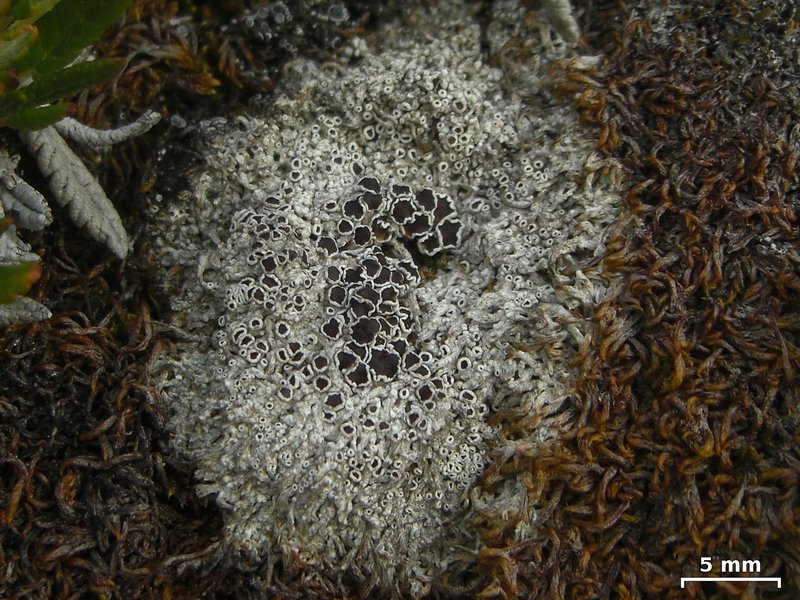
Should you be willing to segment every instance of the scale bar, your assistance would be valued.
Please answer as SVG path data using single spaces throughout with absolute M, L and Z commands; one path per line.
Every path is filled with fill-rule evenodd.
M 779 590 L 781 587 L 781 578 L 777 577 L 681 577 L 681 589 L 685 588 L 685 582 L 747 582 L 751 581 L 756 582 L 775 582 Z

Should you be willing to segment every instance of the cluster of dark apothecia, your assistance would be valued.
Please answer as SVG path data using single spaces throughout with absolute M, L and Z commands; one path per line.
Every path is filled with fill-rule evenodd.
M 421 279 L 412 257 L 389 257 L 375 240 L 405 239 L 422 243 L 425 253 L 457 248 L 463 230 L 450 197 L 425 187 L 414 195 L 410 187 L 396 183 L 384 190 L 376 177 L 360 176 L 349 200 L 324 203 L 321 214 L 327 213 L 328 229 L 316 224 L 304 232 L 292 223 L 300 167 L 295 160 L 296 169 L 277 194 L 260 195 L 257 207 L 238 210 L 231 222 L 229 244 L 252 270 L 250 275 L 238 279 L 225 289 L 226 316 L 220 318 L 215 340 L 220 361 L 226 361 L 230 350 L 247 362 L 247 379 L 273 380 L 274 399 L 268 410 L 288 413 L 313 390 L 320 416 L 342 440 L 372 432 L 392 434 L 398 444 L 413 443 L 419 435 L 443 428 L 429 414 L 443 403 L 472 419 L 485 413 L 486 408 L 471 390 L 449 373 L 437 376 L 438 360 L 446 344 L 432 352 L 418 348 L 418 309 L 414 292 Z M 402 479 L 394 460 L 371 455 L 363 448 L 346 473 L 352 483 L 366 482 L 365 461 L 373 470 L 373 475 Z M 463 489 L 482 461 L 464 455 L 467 464 L 456 461 L 438 474 L 453 481 L 451 489 Z M 402 380 L 402 384 L 354 413 L 353 389 L 371 395 L 373 386 Z M 483 427 L 464 422 L 458 426 L 472 443 L 464 448 L 474 455 L 474 444 L 484 436 Z M 241 379 L 233 383 L 234 397 L 264 393 L 258 384 L 247 390 Z M 398 432 L 395 418 L 385 418 L 386 404 L 395 404 L 407 430 Z M 469 355 L 461 356 L 456 369 L 464 372 L 472 366 Z M 256 426 L 256 442 L 271 431 Z M 335 156 L 332 163 L 342 165 L 352 158 Z M 441 506 L 448 512 L 454 507 L 445 501 Z M 205 281 L 210 290 L 216 288 L 216 282 Z M 210 269 L 206 265 L 201 273 L 204 280 Z M 351 453 L 359 444 L 348 444 Z M 363 168 L 353 162 L 354 172 Z
M 282 282 L 291 280 L 296 262 L 304 271 L 302 286 L 312 288 L 315 278 L 324 277 L 329 286 L 324 297 L 324 317 L 318 333 L 335 348 L 334 362 L 350 384 L 363 387 L 377 381 L 392 381 L 402 368 L 422 378 L 430 377 L 431 369 L 426 360 L 430 354 L 413 352 L 415 316 L 411 307 L 403 305 L 409 291 L 420 282 L 419 270 L 413 260 L 391 258 L 372 243 L 373 238 L 386 241 L 392 234 L 418 242 L 421 252 L 432 255 L 459 246 L 462 228 L 451 199 L 426 187 L 415 195 L 408 186 L 396 184 L 384 192 L 377 178 L 367 176 L 360 179 L 354 196 L 342 204 L 332 199 L 322 207 L 332 213 L 335 229 L 328 236 L 319 228 L 308 235 L 328 261 L 302 247 L 284 246 L 284 252 L 275 249 L 294 237 L 287 218 L 282 213 L 289 209 L 288 200 L 275 195 L 265 197 L 262 214 L 246 208 L 235 215 L 231 231 L 255 238 L 246 262 L 262 267 L 257 277 L 246 277 L 226 290 L 226 307 L 233 311 L 242 303 L 261 305 L 266 313 L 297 314 L 305 309 L 306 297 Z M 307 356 L 300 341 L 294 340 L 276 352 L 280 363 L 292 365 L 322 393 L 331 390 L 331 379 L 325 375 L 330 363 L 326 353 Z M 252 335 L 263 327 L 263 319 L 255 318 L 230 333 L 240 356 L 255 365 L 269 366 L 269 343 Z M 343 406 L 342 391 L 331 391 L 324 403 L 332 412 Z M 288 323 L 280 319 L 271 333 L 282 339 L 289 337 L 291 329 Z M 294 378 L 299 375 L 292 374 L 278 394 L 291 401 Z M 418 392 L 421 400 L 429 401 L 434 391 L 426 383 Z M 220 329 L 218 343 L 225 343 L 226 334 Z M 325 418 L 332 421 L 335 413 L 327 411 Z M 415 412 L 410 418 L 413 424 L 420 416 Z M 422 418 L 417 425 L 424 428 L 426 421 Z
M 361 571 L 382 587 L 420 590 L 447 560 L 450 530 L 465 544 L 462 507 L 484 501 L 467 493 L 486 463 L 487 442 L 496 435 L 485 419 L 489 410 L 503 406 L 534 414 L 550 412 L 564 399 L 571 375 L 569 361 L 584 334 L 583 319 L 605 289 L 601 280 L 582 271 L 581 261 L 601 250 L 603 232 L 616 216 L 618 196 L 595 172 L 598 159 L 571 109 L 536 95 L 548 76 L 548 62 L 530 69 L 526 104 L 503 87 L 503 73 L 482 60 L 480 31 L 464 3 L 442 3 L 415 18 L 416 28 L 394 23 L 383 30 L 381 53 L 356 38 L 337 63 L 296 62 L 286 68 L 283 95 L 254 115 L 204 122 L 198 148 L 209 164 L 189 174 L 190 186 L 177 202 L 153 201 L 156 241 L 166 265 L 182 275 L 169 280 L 177 324 L 213 342 L 184 348 L 160 369 L 174 411 L 175 445 L 197 460 L 201 488 L 230 510 L 226 522 L 231 539 L 259 556 L 276 547 L 330 571 L 359 563 Z M 497 26 L 489 29 L 493 47 L 506 47 L 523 10 L 514 2 L 498 2 L 494 8 Z M 556 35 L 534 49 L 537 60 L 562 58 L 569 50 Z M 501 505 L 524 506 L 525 485 L 511 482 L 499 491 Z M 436 261 L 437 271 L 420 276 L 425 261 Z M 554 435 L 544 426 L 536 439 Z M 511 344 L 531 350 L 511 353 Z
M 458 218 L 453 200 L 445 194 L 440 194 L 429 188 L 424 188 L 415 194 L 408 185 L 393 184 L 388 190 L 382 190 L 380 182 L 374 177 L 364 177 L 359 181 L 360 193 L 340 207 L 337 201 L 331 201 L 323 207 L 330 211 L 342 210 L 343 218 L 337 224 L 337 233 L 344 237 L 352 233 L 352 241 L 359 246 L 367 245 L 374 235 L 377 240 L 387 240 L 391 230 L 397 230 L 399 236 L 413 241 L 420 252 L 432 256 L 444 251 L 456 249 L 461 241 L 462 225 Z M 324 238 L 319 243 L 326 244 L 332 254 L 336 249 L 336 239 Z M 349 240 L 345 237 L 343 241 L 346 245 Z

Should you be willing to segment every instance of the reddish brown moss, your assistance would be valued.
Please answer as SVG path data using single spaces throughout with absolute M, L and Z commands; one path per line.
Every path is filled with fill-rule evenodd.
M 700 556 L 761 560 L 761 575 L 783 576 L 783 589 L 772 597 L 795 597 L 800 589 L 798 466 L 800 462 L 800 419 L 795 374 L 800 362 L 800 243 L 796 222 L 798 178 L 794 167 L 800 143 L 795 92 L 778 91 L 760 68 L 749 72 L 725 62 L 700 36 L 725 43 L 738 26 L 730 12 L 735 7 L 741 23 L 756 24 L 759 18 L 745 6 L 707 3 L 679 17 L 674 35 L 658 38 L 647 21 L 629 19 L 624 3 L 592 3 L 592 23 L 620 23 L 620 27 L 592 38 L 607 44 L 605 65 L 592 77 L 576 72 L 562 85 L 562 93 L 582 92 L 579 102 L 586 120 L 598 129 L 598 147 L 621 160 L 626 171 L 629 223 L 609 244 L 604 265 L 623 278 L 622 294 L 603 303 L 595 316 L 598 335 L 581 357 L 576 419 L 569 437 L 545 455 L 514 456 L 509 471 L 528 473 L 530 504 L 539 507 L 540 535 L 523 545 L 511 545 L 515 515 L 484 515 L 475 522 L 496 561 L 492 570 L 479 572 L 486 593 L 495 597 L 686 597 L 678 578 L 698 574 Z M 719 586 L 695 586 L 691 592 L 695 598 L 748 597 L 765 591 L 741 585 Z M 751 44 L 743 54 L 765 52 L 766 48 Z M 502 565 L 511 556 L 514 568 Z

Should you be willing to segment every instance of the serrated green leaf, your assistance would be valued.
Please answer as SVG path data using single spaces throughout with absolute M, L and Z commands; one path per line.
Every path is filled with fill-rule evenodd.
M 61 119 L 72 106 L 70 102 L 63 102 L 46 106 L 21 110 L 13 114 L 6 119 L 5 125 L 18 130 L 29 131 L 33 131 L 41 129 Z
M 39 42 L 30 51 L 18 66 L 20 72 L 32 70 L 40 74 L 51 72 L 61 68 L 73 61 L 83 49 L 93 43 L 121 16 L 132 0 L 62 0 L 36 22 L 40 32 Z
M 4 265 L 0 266 L 0 303 L 4 304 L 12 302 L 20 295 L 25 294 L 30 288 L 39 278 L 41 274 L 41 266 L 36 263 L 21 263 L 13 265 Z
M 99 59 L 94 61 L 79 63 L 56 72 L 41 76 L 30 84 L 0 97 L 0 119 L 7 119 L 19 111 L 38 107 L 72 95 L 85 88 L 107 80 L 119 74 L 124 65 L 123 61 L 117 60 Z

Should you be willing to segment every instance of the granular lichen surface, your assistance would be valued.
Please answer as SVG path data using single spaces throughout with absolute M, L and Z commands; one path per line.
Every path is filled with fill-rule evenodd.
M 513 60 L 526 61 L 526 76 L 512 82 L 504 70 L 486 65 L 480 27 L 462 4 L 441 5 L 401 22 L 387 24 L 375 49 L 355 39 L 338 62 L 321 64 L 303 60 L 288 64 L 281 95 L 234 118 L 209 120 L 197 128 L 197 148 L 205 164 L 187 174 L 189 185 L 176 202 L 156 197 L 152 204 L 158 247 L 169 275 L 176 324 L 202 340 L 182 348 L 159 367 L 163 388 L 174 413 L 176 447 L 197 461 L 201 489 L 227 510 L 227 529 L 233 542 L 257 556 L 272 551 L 297 555 L 322 570 L 354 569 L 384 588 L 420 590 L 450 561 L 454 544 L 474 545 L 464 519 L 474 507 L 490 504 L 526 511 L 524 486 L 512 478 L 491 498 L 470 489 L 486 465 L 486 447 L 500 442 L 486 415 L 511 408 L 529 416 L 553 414 L 566 397 L 573 378 L 569 362 L 584 339 L 587 318 L 607 288 L 595 269 L 583 270 L 602 248 L 605 230 L 614 221 L 618 199 L 610 181 L 597 175 L 601 164 L 572 109 L 550 97 L 548 68 L 572 51 L 545 23 Z M 513 3 L 497 3 L 487 40 L 496 50 L 529 33 L 518 25 L 523 11 Z M 532 445 L 557 436 L 559 417 L 553 417 L 528 439 Z

